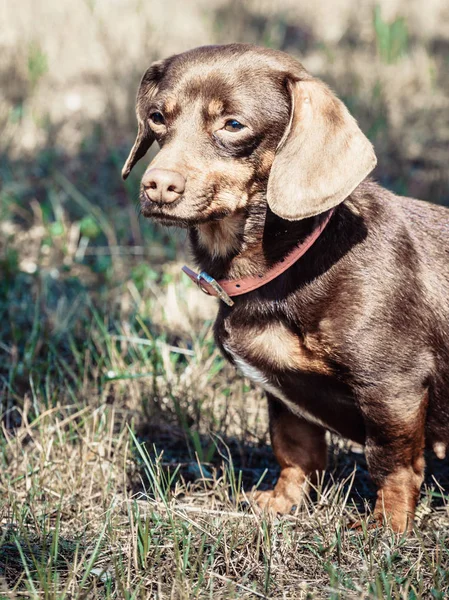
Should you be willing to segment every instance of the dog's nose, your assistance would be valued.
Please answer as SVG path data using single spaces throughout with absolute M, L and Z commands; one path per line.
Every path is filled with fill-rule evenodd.
M 148 170 L 144 175 L 142 180 L 142 184 L 148 197 L 153 201 L 162 204 L 171 203 L 178 199 L 183 193 L 185 189 L 185 178 L 179 173 L 175 171 L 164 169 L 153 168 Z

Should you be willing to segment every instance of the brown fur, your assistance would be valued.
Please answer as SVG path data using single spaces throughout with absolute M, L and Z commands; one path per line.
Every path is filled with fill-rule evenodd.
M 283 514 L 291 511 L 293 507 L 298 507 L 307 489 L 308 479 L 314 479 L 318 473 L 326 468 L 327 458 L 327 446 L 323 428 L 315 425 L 293 415 L 273 395 L 268 395 L 270 418 L 270 434 L 274 453 L 281 467 L 281 474 L 274 489 L 269 491 L 257 492 L 252 496 L 260 508 L 267 509 Z M 302 444 L 297 444 L 300 439 Z
M 303 257 L 275 280 L 237 298 L 232 309 L 220 302 L 214 337 L 225 356 L 268 391 L 272 447 L 282 470 L 274 491 L 257 494 L 255 500 L 260 506 L 280 513 L 287 512 L 302 499 L 307 478 L 326 467 L 325 430 L 330 430 L 364 445 L 370 473 L 379 490 L 374 512 L 376 519 L 386 519 L 397 532 L 411 526 L 424 470 L 424 446 L 432 447 L 443 457 L 449 437 L 449 210 L 394 195 L 365 177 L 376 162 L 371 147 L 342 103 L 319 81 L 311 77 L 299 63 L 281 52 L 236 44 L 195 49 L 152 65 L 143 77 L 137 100 L 138 136 L 123 171 L 124 178 L 156 138 L 162 149 L 149 167 L 179 171 L 187 182 L 181 198 L 169 204 L 153 203 L 141 189 L 142 214 L 166 224 L 188 227 L 193 252 L 199 267 L 217 279 L 257 275 L 282 259 L 317 226 L 317 215 L 333 205 L 334 213 L 323 233 Z M 174 110 L 165 115 L 165 125 L 152 125 L 148 118 L 152 110 L 162 110 L 170 98 Z M 237 133 L 224 130 L 226 119 L 238 119 L 246 127 Z

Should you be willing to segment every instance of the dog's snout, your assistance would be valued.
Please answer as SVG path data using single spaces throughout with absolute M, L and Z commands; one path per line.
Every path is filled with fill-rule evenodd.
M 149 170 L 143 175 L 142 184 L 148 197 L 153 201 L 162 204 L 171 203 L 178 199 L 184 193 L 185 187 L 185 178 L 178 172 L 171 170 L 154 168 Z

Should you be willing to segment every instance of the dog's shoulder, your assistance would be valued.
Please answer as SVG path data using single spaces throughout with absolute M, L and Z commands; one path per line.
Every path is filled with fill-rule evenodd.
M 449 208 L 413 198 L 401 196 L 395 194 L 372 181 L 367 181 L 346 201 L 348 213 L 357 214 L 366 232 L 361 248 L 350 254 L 351 271 L 357 271 L 361 268 L 370 275 L 371 286 L 373 277 L 379 281 L 390 282 L 388 289 L 392 292 L 399 289 L 399 296 L 403 296 L 407 287 L 422 297 L 428 304 L 437 305 L 447 313 L 448 309 L 447 300 L 449 296 Z M 344 220 L 350 228 L 350 218 Z
M 393 227 L 403 224 L 407 225 L 411 231 L 415 230 L 415 235 L 430 233 L 434 236 L 445 238 L 449 242 L 449 208 L 426 201 L 398 195 L 380 185 L 370 178 L 358 186 L 345 203 L 355 214 L 363 214 L 370 224 L 385 223 Z

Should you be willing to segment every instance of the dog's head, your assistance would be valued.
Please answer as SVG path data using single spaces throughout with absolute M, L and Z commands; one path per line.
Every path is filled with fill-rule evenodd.
M 158 142 L 160 150 L 142 177 L 141 197 L 142 213 L 166 223 L 188 226 L 219 220 L 227 216 L 245 212 L 255 198 L 263 198 L 275 214 L 289 220 L 299 220 L 322 212 L 342 202 L 374 168 L 376 159 L 371 145 L 345 107 L 322 82 L 310 76 L 296 60 L 281 52 L 240 44 L 199 48 L 152 64 L 143 76 L 137 96 L 138 135 L 121 174 L 126 178 L 137 161 L 144 156 L 154 141 Z

